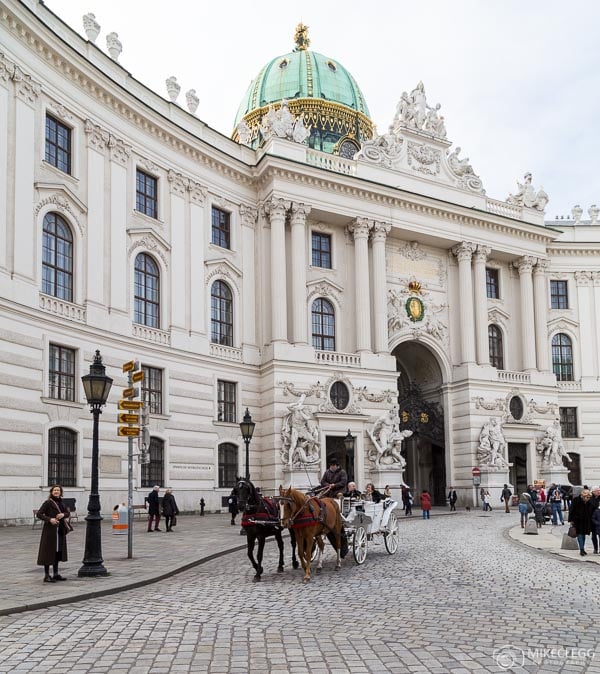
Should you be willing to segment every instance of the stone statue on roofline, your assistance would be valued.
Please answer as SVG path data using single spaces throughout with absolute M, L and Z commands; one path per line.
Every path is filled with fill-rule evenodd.
M 544 211 L 549 199 L 542 186 L 537 193 L 532 184 L 532 176 L 531 172 L 527 172 L 524 176 L 524 183 L 517 182 L 518 189 L 515 194 L 510 193 L 506 199 L 507 203 L 518 206 L 536 209 L 540 211 Z
M 432 107 L 428 105 L 423 83 L 421 80 L 410 94 L 403 92 L 397 105 L 392 125 L 394 133 L 398 133 L 401 128 L 415 129 L 429 134 L 437 138 L 445 139 L 447 135 L 444 117 L 439 114 L 441 106 L 439 103 Z

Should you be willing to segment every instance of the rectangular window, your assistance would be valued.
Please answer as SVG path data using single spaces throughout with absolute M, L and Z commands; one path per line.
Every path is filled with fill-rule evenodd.
M 75 350 L 52 344 L 51 343 L 49 353 L 49 397 L 56 399 L 75 402 Z
M 212 207 L 212 219 L 211 242 L 215 245 L 228 249 L 231 247 L 230 234 L 230 213 L 227 212 L 215 207 Z
M 163 371 L 158 368 L 142 366 L 144 377 L 141 391 L 142 395 L 142 399 L 147 406 L 150 414 L 162 414 L 163 384 Z
M 136 210 L 152 218 L 157 219 L 157 178 L 153 177 L 138 169 L 136 170 Z
M 220 488 L 228 488 L 234 486 L 238 472 L 238 450 L 236 446 L 230 443 L 222 443 L 218 449 L 218 476 Z
M 550 280 L 551 309 L 568 309 L 568 282 L 565 280 Z
M 218 395 L 217 404 L 218 421 L 232 423 L 236 423 L 237 419 L 236 411 L 237 407 L 236 400 L 236 383 L 226 381 L 218 380 L 217 385 L 218 390 L 216 395 Z
M 312 266 L 330 269 L 332 268 L 331 253 L 331 236 L 327 234 L 323 234 L 312 232 Z
M 71 129 L 60 122 L 50 115 L 46 115 L 45 136 L 45 161 L 67 174 L 71 175 Z
M 559 410 L 561 432 L 563 438 L 574 438 L 578 437 L 577 424 L 577 407 L 560 407 Z
M 499 269 L 486 268 L 486 290 L 487 298 L 494 299 L 500 299 L 499 286 Z

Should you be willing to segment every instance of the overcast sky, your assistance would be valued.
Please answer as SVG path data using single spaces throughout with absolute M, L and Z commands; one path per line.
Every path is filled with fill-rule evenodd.
M 534 187 L 543 186 L 550 198 L 545 217 L 569 214 L 574 204 L 581 204 L 586 219 L 589 205 L 600 202 L 600 41 L 596 35 L 600 21 L 600 4 L 594 0 L 414 0 L 329 2 L 310 0 L 298 3 L 269 0 L 253 2 L 169 0 L 46 0 L 46 5 L 83 36 L 81 16 L 92 11 L 103 29 L 95 44 L 106 50 L 106 34 L 115 31 L 124 45 L 119 62 L 138 80 L 166 98 L 165 78 L 175 74 L 182 88 L 178 102 L 185 106 L 185 92 L 193 87 L 201 100 L 196 114 L 214 129 L 230 136 L 236 111 L 247 86 L 267 61 L 292 50 L 295 26 L 301 20 L 309 26 L 310 48 L 342 63 L 358 81 L 380 134 L 387 129 L 402 91 L 412 89 L 422 79 L 430 106 L 441 102 L 449 139 L 462 148 L 491 198 L 505 199 L 526 171 L 532 171 Z

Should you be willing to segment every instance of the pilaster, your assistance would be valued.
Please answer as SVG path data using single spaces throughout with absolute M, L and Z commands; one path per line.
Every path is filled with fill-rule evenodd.
M 273 197 L 265 203 L 265 212 L 268 214 L 271 226 L 270 254 L 271 272 L 271 342 L 287 342 L 287 303 L 286 264 L 285 235 L 285 222 L 287 213 L 290 207 L 290 202 L 280 198 Z
M 536 345 L 537 369 L 541 372 L 549 372 L 549 354 L 550 350 L 547 331 L 547 291 L 546 272 L 548 265 L 548 260 L 539 257 L 533 271 L 534 299 L 534 314 Z
M 474 255 L 474 298 L 475 320 L 475 335 L 477 359 L 477 364 L 485 366 L 490 364 L 489 354 L 488 321 L 486 282 L 486 262 L 491 252 L 491 248 L 486 246 L 478 245 Z
M 369 279 L 368 241 L 370 229 L 373 225 L 373 221 L 365 218 L 357 218 L 348 228 L 349 232 L 353 235 L 355 248 L 354 266 L 355 278 L 356 340 L 356 352 L 371 352 L 371 344 L 370 335 L 371 329 Z
M 373 270 L 373 292 L 374 334 L 374 349 L 377 354 L 388 353 L 387 303 L 386 280 L 386 265 L 385 244 L 387 235 L 391 229 L 391 225 L 383 222 L 375 222 L 371 230 Z
M 306 278 L 306 217 L 310 212 L 310 207 L 302 203 L 293 202 L 291 206 L 291 243 L 292 299 L 293 306 L 292 313 L 292 341 L 296 344 L 307 344 Z
M 536 370 L 535 326 L 532 330 L 532 320 L 534 316 L 533 284 L 532 279 L 532 271 L 533 267 L 536 262 L 536 258 L 529 256 L 525 256 L 514 262 L 515 267 L 518 269 L 520 280 L 521 317 L 523 358 L 522 369 L 526 371 Z
M 471 261 L 473 253 L 476 249 L 476 244 L 469 242 L 462 242 L 452 248 L 452 253 L 456 256 L 458 261 L 459 285 L 459 291 L 461 306 L 461 320 L 460 325 L 461 347 L 461 364 L 471 363 L 475 363 L 474 322 L 473 297 L 473 287 L 471 269 Z

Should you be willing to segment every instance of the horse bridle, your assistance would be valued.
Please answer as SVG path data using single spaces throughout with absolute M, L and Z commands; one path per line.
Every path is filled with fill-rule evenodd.
M 312 499 L 316 499 L 316 496 L 306 496 L 304 504 L 301 505 L 296 512 L 291 514 L 289 518 L 287 518 L 287 528 L 294 524 L 296 519 L 305 509 L 308 505 Z M 285 503 L 295 504 L 295 500 L 290 497 L 285 497 L 281 496 L 277 498 L 281 509 Z M 283 514 L 283 510 L 281 510 L 280 519 L 282 527 L 284 520 Z

